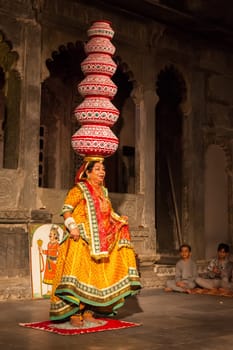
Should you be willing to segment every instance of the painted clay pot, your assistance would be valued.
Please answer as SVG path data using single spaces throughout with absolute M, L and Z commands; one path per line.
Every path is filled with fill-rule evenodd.
M 84 75 L 93 74 L 101 74 L 110 76 L 110 77 L 115 73 L 117 66 L 110 56 L 105 54 L 96 53 L 94 54 L 90 54 L 81 64 L 81 68 L 84 74 Z
M 106 126 L 88 125 L 83 125 L 72 137 L 72 141 L 71 139 L 73 149 L 79 154 L 83 156 L 100 156 L 107 157 L 113 154 L 117 149 L 119 141 L 117 137 L 113 133 L 110 128 Z
M 110 128 L 117 120 L 119 116 L 119 111 L 111 102 L 117 91 L 117 87 L 111 79 L 117 67 L 111 56 L 115 53 L 115 48 L 111 42 L 114 32 L 111 27 L 110 22 L 106 21 L 95 21 L 88 31 L 89 40 L 85 46 L 85 51 L 87 56 L 81 64 L 81 68 L 85 76 L 78 86 L 78 91 L 84 98 L 83 102 L 77 107 L 74 112 L 77 119 L 81 126 L 72 137 L 71 143 L 75 152 L 83 156 L 95 156 L 108 157 L 115 153 L 117 149 L 119 141 Z
M 112 103 L 108 98 L 101 97 L 91 97 L 85 98 L 81 104 L 75 109 L 74 113 L 76 117 L 80 124 L 84 125 L 85 124 L 92 124 L 90 123 L 112 127 L 117 120 L 119 116 L 119 111 Z

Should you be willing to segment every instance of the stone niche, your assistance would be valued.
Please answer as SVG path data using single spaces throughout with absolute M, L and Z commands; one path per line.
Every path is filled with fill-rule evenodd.
M 8 226 L 4 224 L 4 227 L 0 227 L 0 233 L 1 237 L 0 246 L 1 253 L 0 258 L 0 276 L 6 276 L 10 277 L 21 276 L 25 276 L 29 275 L 29 242 L 28 235 L 26 227 L 22 227 L 15 225 Z
M 31 298 L 31 282 L 30 275 L 29 252 L 29 238 L 26 225 L 15 224 L 11 225 L 5 225 L 1 224 L 0 231 L 1 238 L 0 245 L 1 254 L 0 255 L 0 300 L 13 299 L 25 299 Z

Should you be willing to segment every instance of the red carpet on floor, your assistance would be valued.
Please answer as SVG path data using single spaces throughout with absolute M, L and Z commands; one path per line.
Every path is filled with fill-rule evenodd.
M 24 327 L 31 328 L 54 333 L 62 335 L 74 335 L 85 334 L 104 331 L 115 330 L 133 327 L 140 326 L 141 324 L 130 322 L 113 319 L 100 318 L 101 324 L 97 325 L 93 323 L 85 323 L 84 326 L 78 328 L 71 325 L 69 321 L 63 323 L 59 323 L 48 321 L 37 322 L 27 323 L 19 323 L 20 326 Z

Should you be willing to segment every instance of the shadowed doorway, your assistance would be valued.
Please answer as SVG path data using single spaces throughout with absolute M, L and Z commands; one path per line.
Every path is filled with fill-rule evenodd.
M 165 257 L 176 255 L 179 246 L 182 242 L 182 224 L 181 220 L 182 202 L 182 176 L 183 152 L 182 147 L 183 125 L 183 114 L 181 108 L 181 104 L 186 97 L 186 87 L 184 79 L 177 69 L 173 66 L 166 67 L 159 73 L 156 86 L 156 92 L 159 97 L 159 101 L 156 107 L 156 224 L 158 253 Z

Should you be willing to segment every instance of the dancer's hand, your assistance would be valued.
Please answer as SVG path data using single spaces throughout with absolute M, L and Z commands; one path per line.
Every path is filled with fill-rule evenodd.
M 73 241 L 78 241 L 80 237 L 79 229 L 78 228 L 74 228 L 76 229 L 72 229 L 70 232 L 70 236 L 75 240 Z

